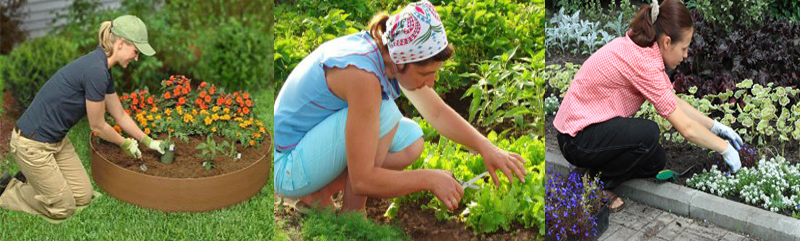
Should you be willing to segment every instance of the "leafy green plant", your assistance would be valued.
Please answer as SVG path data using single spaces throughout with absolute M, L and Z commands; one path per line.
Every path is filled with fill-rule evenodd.
M 514 124 L 519 130 L 530 130 L 543 136 L 543 109 L 542 100 L 544 93 L 544 79 L 538 77 L 538 73 L 542 68 L 540 63 L 536 64 L 532 59 L 525 58 L 519 63 L 511 62 L 518 49 L 513 49 L 508 52 L 494 58 L 490 61 L 484 61 L 478 66 L 479 74 L 466 74 L 461 76 L 478 79 L 476 83 L 464 93 L 463 98 L 468 96 L 472 97 L 469 112 L 469 122 L 476 121 L 480 126 L 492 129 L 497 126 Z
M 198 155 L 201 159 L 207 161 L 214 160 L 217 155 L 217 153 L 221 153 L 226 151 L 225 149 L 226 145 L 221 145 L 216 143 L 213 138 L 214 134 L 208 134 L 205 143 L 198 144 L 195 149 L 201 151 Z
M 513 224 L 518 224 L 526 228 L 538 228 L 540 233 L 544 233 L 544 220 L 545 216 L 544 205 L 544 144 L 542 140 L 531 135 L 525 135 L 518 138 L 509 138 L 492 132 L 487 137 L 500 148 L 513 152 L 518 153 L 526 159 L 525 168 L 528 172 L 524 184 L 515 179 L 510 183 L 503 181 L 499 188 L 495 188 L 488 178 L 479 180 L 475 183 L 481 187 L 478 191 L 474 189 L 466 189 L 461 203 L 468 207 L 458 215 L 454 215 L 448 212 L 445 206 L 429 192 L 419 192 L 393 199 L 394 208 L 418 200 L 423 200 L 422 208 L 433 211 L 438 220 L 458 220 L 463 222 L 477 233 L 491 233 L 502 229 L 508 231 Z M 458 180 L 468 180 L 486 171 L 482 158 L 478 155 L 473 155 L 462 146 L 440 136 L 437 143 L 426 143 L 421 158 L 406 169 L 438 169 L 451 171 Z M 392 210 L 387 210 L 390 216 Z
M 546 66 L 543 74 L 543 78 L 548 80 L 548 87 L 559 99 L 563 99 L 570 85 L 581 66 L 568 62 L 563 65 L 550 65 Z
M 559 98 L 552 94 L 549 97 L 545 98 L 545 114 L 555 116 L 560 106 Z
M 0 79 L 4 80 L 16 98 L 21 108 L 27 108 L 30 104 L 38 91 L 58 70 L 80 56 L 76 49 L 75 44 L 67 39 L 54 36 L 48 36 L 30 40 L 21 44 L 8 55 L 3 65 L 0 65 Z
M 770 0 L 750 0 L 730 1 L 696 0 L 697 9 L 705 15 L 705 18 L 716 24 L 727 31 L 728 33 L 735 29 L 735 25 L 740 22 L 747 26 L 756 26 L 762 23 L 762 14 L 767 13 Z
M 549 23 L 545 23 L 546 27 L 546 35 L 545 44 L 547 47 L 547 53 L 551 54 L 566 53 L 590 55 L 602 46 L 614 39 L 616 36 L 610 34 L 601 28 L 600 22 L 589 21 L 580 19 L 580 10 L 571 15 L 566 14 L 562 8 L 558 13 L 554 14 Z

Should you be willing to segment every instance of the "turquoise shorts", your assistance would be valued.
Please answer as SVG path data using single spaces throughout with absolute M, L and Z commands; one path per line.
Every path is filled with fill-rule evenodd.
M 320 189 L 331 182 L 343 172 L 347 166 L 345 139 L 345 128 L 348 109 L 345 108 L 331 115 L 311 129 L 291 151 L 281 153 L 276 151 L 274 155 L 273 165 L 274 169 L 274 183 L 275 191 L 280 195 L 290 197 L 298 197 L 310 194 Z M 382 137 L 388 133 L 398 124 L 389 152 L 401 151 L 423 136 L 422 130 L 417 123 L 407 118 L 403 117 L 393 100 L 383 100 L 380 109 L 380 136 Z

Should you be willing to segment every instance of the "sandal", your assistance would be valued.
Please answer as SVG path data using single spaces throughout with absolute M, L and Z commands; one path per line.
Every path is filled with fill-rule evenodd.
M 304 215 L 310 214 L 315 208 L 309 205 L 304 202 L 299 198 L 293 198 L 280 196 L 280 202 L 276 201 L 275 205 L 287 206 L 296 211 Z M 339 204 L 333 203 L 335 204 L 331 207 L 335 210 L 339 210 L 340 208 Z
M 603 196 L 607 198 L 608 202 L 609 208 L 610 213 L 614 213 L 620 211 L 625 207 L 625 203 L 621 198 L 611 191 L 607 190 L 603 190 Z M 617 199 L 621 204 L 615 207 L 611 205 L 615 203 L 617 203 Z

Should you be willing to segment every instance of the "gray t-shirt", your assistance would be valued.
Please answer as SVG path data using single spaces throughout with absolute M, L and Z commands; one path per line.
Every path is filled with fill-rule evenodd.
M 98 47 L 97 49 L 75 60 L 58 70 L 41 88 L 30 105 L 17 122 L 17 126 L 25 136 L 32 136 L 33 140 L 49 143 L 60 142 L 66 135 L 70 128 L 87 115 L 86 108 L 86 100 L 95 101 L 103 101 L 106 94 L 115 93 L 114 82 L 107 66 L 107 59 L 102 48 Z

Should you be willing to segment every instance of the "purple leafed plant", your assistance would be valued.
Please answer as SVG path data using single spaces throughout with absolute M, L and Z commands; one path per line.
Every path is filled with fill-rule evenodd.
M 581 178 L 581 174 L 575 173 L 571 173 L 568 177 L 564 178 L 560 173 L 556 173 L 549 169 L 547 171 L 548 179 L 546 183 L 546 208 L 545 206 L 547 235 L 561 241 L 571 236 L 577 240 L 596 240 L 596 235 L 597 231 L 594 227 L 596 224 L 596 218 L 592 216 L 600 209 L 605 201 L 602 195 L 602 182 L 597 178 L 590 180 L 587 176 L 585 180 Z

